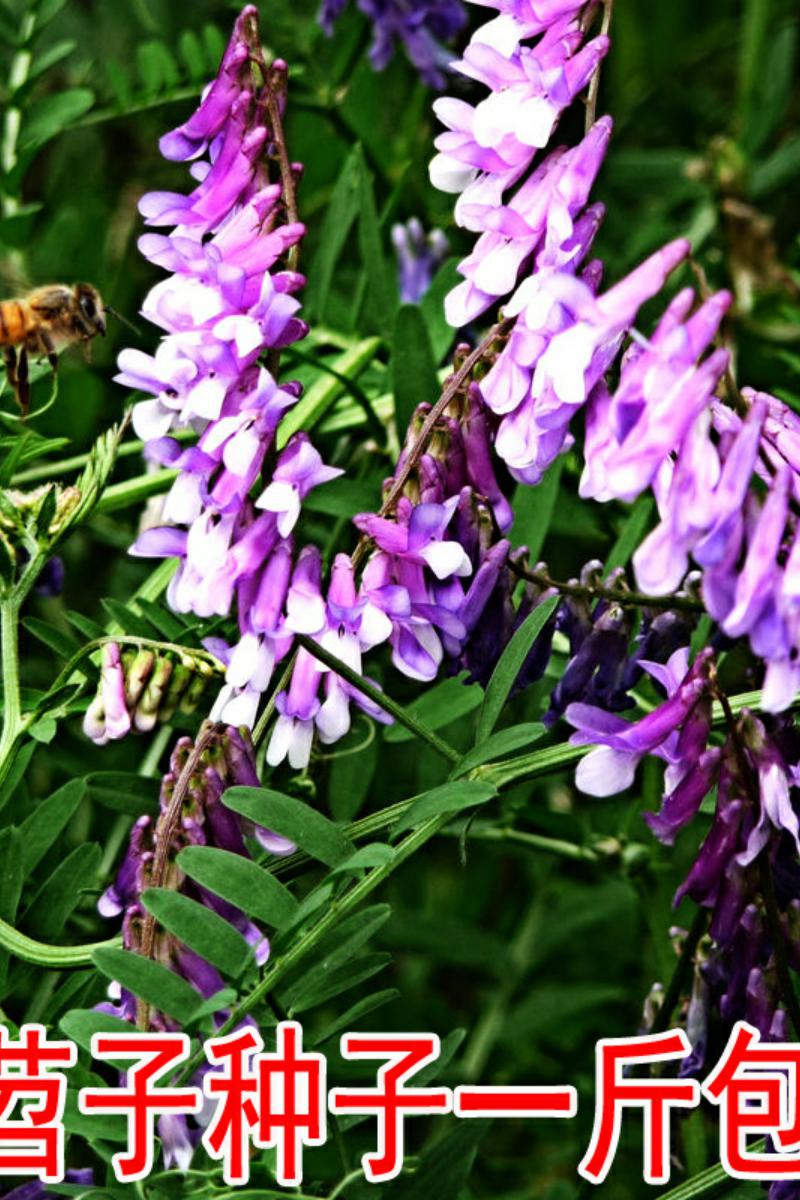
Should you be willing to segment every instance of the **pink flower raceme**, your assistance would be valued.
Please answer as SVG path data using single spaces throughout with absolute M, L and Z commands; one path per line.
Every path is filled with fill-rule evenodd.
M 305 233 L 302 224 L 290 221 L 282 183 L 272 182 L 267 154 L 274 133 L 264 124 L 267 92 L 281 111 L 285 100 L 285 64 L 263 68 L 255 7 L 249 6 L 240 14 L 217 76 L 191 119 L 161 140 L 162 151 L 171 159 L 193 159 L 192 174 L 199 183 L 189 196 L 161 192 L 143 198 L 140 208 L 150 225 L 176 225 L 170 234 L 146 234 L 139 243 L 143 253 L 172 274 L 151 290 L 142 312 L 166 333 L 153 357 L 129 349 L 121 354 L 118 381 L 154 396 L 134 406 L 134 427 L 145 440 L 148 459 L 179 471 L 162 509 L 163 526 L 145 530 L 132 549 L 133 554 L 179 559 L 167 596 L 176 611 L 207 617 L 239 612 L 240 642 L 232 647 L 215 638 L 212 649 L 226 666 L 226 683 L 213 710 L 214 719 L 251 725 L 277 662 L 290 651 L 293 633 L 283 610 L 294 547 L 290 537 L 308 492 L 342 473 L 324 463 L 304 432 L 290 437 L 266 478 L 263 473 L 284 415 L 297 401 L 302 390 L 296 382 L 280 383 L 260 360 L 305 336 L 306 327 L 298 315 L 302 275 L 281 265 Z M 186 427 L 200 434 L 196 445 L 185 448 L 169 433 Z M 113 667 L 108 666 L 108 712 L 114 727 Z
M 548 143 L 560 116 L 585 87 L 608 48 L 608 39 L 600 36 L 581 49 L 583 38 L 578 22 L 568 16 L 552 25 L 534 47 L 521 45 L 521 27 L 511 25 L 485 26 L 477 32 L 455 69 L 489 87 L 490 95 L 474 106 L 452 98 L 441 98 L 434 103 L 434 113 L 449 130 L 436 138 L 438 152 L 430 166 L 431 182 L 443 191 L 461 193 L 455 217 L 468 228 L 480 228 L 469 208 L 474 205 L 485 207 L 499 204 L 504 191 L 525 173 L 538 150 Z

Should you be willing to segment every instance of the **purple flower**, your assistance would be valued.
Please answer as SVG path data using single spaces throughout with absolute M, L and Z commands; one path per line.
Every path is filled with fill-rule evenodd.
M 674 451 L 680 452 L 684 440 L 697 419 L 707 410 L 718 382 L 729 361 L 725 351 L 718 351 L 699 367 L 695 363 L 711 342 L 732 299 L 728 293 L 717 294 L 683 324 L 683 320 L 695 297 L 688 288 L 672 303 L 647 344 L 634 343 L 623 363 L 619 384 L 613 397 L 606 400 L 601 392 L 595 401 L 597 412 L 587 416 L 586 464 L 580 490 L 582 496 L 603 500 L 614 498 L 633 501 L 648 487 Z
M 450 40 L 466 23 L 466 15 L 460 0 L 357 0 L 357 6 L 373 24 L 373 41 L 370 50 L 370 60 L 376 71 L 385 68 L 394 55 L 396 43 L 402 42 L 409 58 L 425 82 L 434 87 L 441 87 L 443 80 L 442 70 L 448 65 L 449 56 L 440 43 Z M 328 34 L 346 6 L 347 0 L 323 0 L 319 20 Z
M 398 505 L 398 521 L 393 521 L 370 514 L 362 514 L 355 518 L 355 524 L 374 541 L 378 548 L 402 563 L 429 568 L 435 577 L 441 580 L 453 575 L 462 576 L 471 574 L 472 567 L 462 545 L 456 541 L 444 539 L 445 532 L 454 514 L 458 501 L 458 497 L 452 497 L 442 504 Z
M 447 256 L 449 245 L 446 235 L 436 227 L 427 234 L 418 218 L 412 218 L 404 224 L 398 223 L 392 226 L 391 234 L 397 261 L 399 294 L 402 303 L 419 303 L 427 291 L 436 272 Z
M 436 138 L 437 155 L 430 166 L 431 182 L 442 191 L 463 193 L 455 214 L 459 220 L 474 203 L 499 202 L 502 192 L 518 180 L 531 164 L 537 150 L 547 145 L 561 114 L 585 87 L 608 48 L 608 38 L 599 36 L 581 50 L 583 35 L 578 24 L 568 17 L 552 26 L 534 47 L 513 44 L 512 37 L 524 35 L 520 26 L 506 26 L 500 39 L 486 35 L 491 26 L 478 32 L 455 68 L 490 88 L 490 95 L 474 106 L 457 99 L 445 98 L 435 101 L 434 112 L 449 131 Z
M 296 770 L 302 770 L 308 765 L 314 736 L 314 720 L 321 708 L 318 694 L 322 673 L 318 660 L 302 646 L 298 651 L 288 691 L 280 693 L 276 699 L 276 705 L 279 715 L 272 732 L 267 751 L 267 761 L 273 768 L 288 758 L 289 765 Z
M 571 150 L 556 150 L 543 162 L 504 205 L 493 202 L 464 206 L 461 211 L 462 221 L 477 230 L 483 230 L 472 252 L 458 267 L 465 280 L 448 294 L 445 305 L 447 319 L 456 329 L 466 325 L 514 289 L 524 268 L 538 251 L 549 250 L 548 257 L 558 259 L 557 248 L 572 243 L 576 219 L 586 203 L 591 187 L 604 158 L 611 132 L 611 120 L 604 117 L 595 124 L 580 144 Z M 574 252 L 570 250 L 567 257 L 574 258 Z
M 189 882 L 174 861 L 180 850 L 187 845 L 211 845 L 249 858 L 242 833 L 255 834 L 266 847 L 277 853 L 291 853 L 295 848 L 284 839 L 242 820 L 222 804 L 223 790 L 233 785 L 259 786 L 252 744 L 233 728 L 217 732 L 205 748 L 186 787 L 178 828 L 169 847 L 169 886 L 185 892 L 227 919 L 253 947 L 256 961 L 262 965 L 270 952 L 266 936 L 239 910 L 208 891 Z M 123 917 L 123 944 L 128 951 L 141 951 L 141 933 L 144 911 L 141 902 L 142 891 L 153 884 L 152 873 L 156 840 L 164 835 L 164 829 L 147 815 L 134 823 L 128 848 L 114 883 L 104 892 L 97 906 L 103 917 Z M 164 930 L 157 931 L 156 957 L 194 986 L 203 997 L 211 997 L 225 985 L 216 968 L 178 942 Z M 194 748 L 190 739 L 184 737 L 174 746 L 169 770 L 162 781 L 160 802 L 162 815 L 168 808 L 181 773 Z M 111 990 L 120 1005 L 103 1006 L 129 1020 L 136 1014 L 133 996 L 116 988 Z M 188 1152 L 179 1129 L 173 1129 L 176 1153 Z M 158 1013 L 155 1027 L 168 1027 L 167 1019 Z
M 167 159 L 182 160 L 195 158 L 204 151 L 211 140 L 218 135 L 228 121 L 233 106 L 241 94 L 247 80 L 247 68 L 250 56 L 250 45 L 245 33 L 245 25 L 258 18 L 255 6 L 246 6 L 236 20 L 230 41 L 223 57 L 217 77 L 207 88 L 200 106 L 185 124 L 163 136 L 159 144 L 162 153 Z
M 788 767 L 774 743 L 767 737 L 763 723 L 746 711 L 741 718 L 742 738 L 757 773 L 760 808 L 758 823 L 749 835 L 745 850 L 739 855 L 737 860 L 741 866 L 746 867 L 755 860 L 767 844 L 775 831 L 788 833 L 800 853 L 800 821 L 790 798 L 791 779 Z
M 680 780 L 691 767 L 693 762 L 684 758 L 686 742 L 694 739 L 686 735 L 685 721 L 697 722 L 707 731 L 710 717 L 704 706 L 698 707 L 709 686 L 708 670 L 712 655 L 710 650 L 701 651 L 687 673 L 688 651 L 680 648 L 672 657 L 667 665 L 640 663 L 666 689 L 669 698 L 651 713 L 632 724 L 599 708 L 581 703 L 572 703 L 566 710 L 565 717 L 577 730 L 570 740 L 575 745 L 595 745 L 595 749 L 580 762 L 576 774 L 576 785 L 587 794 L 599 796 L 614 795 L 631 785 L 639 762 L 646 754 L 654 754 L 670 763 L 672 778 Z M 682 736 L 677 735 L 683 725 Z
M 270 483 L 256 501 L 256 507 L 276 514 L 278 532 L 283 538 L 288 537 L 297 521 L 303 500 L 312 489 L 338 477 L 344 473 L 339 469 L 326 466 L 305 433 L 298 433 L 292 437 L 280 455 Z

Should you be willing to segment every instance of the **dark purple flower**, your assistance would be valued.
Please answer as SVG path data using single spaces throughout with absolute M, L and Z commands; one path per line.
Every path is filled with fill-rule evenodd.
M 425 82 L 435 88 L 443 84 L 443 71 L 448 65 L 450 56 L 440 43 L 448 41 L 461 30 L 466 22 L 466 14 L 460 0 L 357 0 L 357 6 L 373 24 L 373 41 L 370 50 L 370 59 L 375 70 L 382 70 L 393 57 L 397 42 L 402 43 L 409 58 Z M 319 20 L 326 32 L 331 33 L 335 22 L 346 7 L 347 0 L 323 0 Z

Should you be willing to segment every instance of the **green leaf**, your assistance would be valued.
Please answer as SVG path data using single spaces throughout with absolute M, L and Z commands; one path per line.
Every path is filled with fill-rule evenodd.
M 5 779 L 0 786 L 0 811 L 4 807 L 14 794 L 18 786 L 24 778 L 26 774 L 31 761 L 36 751 L 38 743 L 30 741 L 22 744 L 17 750 Z
M 337 866 L 354 852 L 354 845 L 338 826 L 302 801 L 272 790 L 249 787 L 234 787 L 224 792 L 223 801 L 226 806 L 258 824 L 295 842 L 301 850 L 330 867 Z
M 653 510 L 653 500 L 651 496 L 643 495 L 633 505 L 617 539 L 607 557 L 605 567 L 606 574 L 620 567 L 626 567 L 647 530 Z
M 186 67 L 190 79 L 194 82 L 204 82 L 207 71 L 206 58 L 202 44 L 196 33 L 191 30 L 186 30 L 179 36 L 178 45 L 180 56 Z
M 68 610 L 63 614 L 69 622 L 89 641 L 94 641 L 107 635 L 103 626 L 80 613 L 72 610 Z
M 385 904 L 378 904 L 353 914 L 342 922 L 337 929 L 324 940 L 318 949 L 317 957 L 310 968 L 296 975 L 286 989 L 287 1003 L 290 997 L 292 1003 L 335 971 L 350 964 L 376 931 L 384 925 L 391 915 L 391 907 Z
M 486 803 L 497 795 L 497 790 L 492 784 L 480 781 L 451 781 L 426 793 L 413 802 L 409 808 L 391 828 L 390 834 L 393 838 L 403 831 L 416 827 L 433 817 L 457 812 Z
M 375 506 L 376 498 L 379 494 L 379 489 L 361 481 L 339 478 L 314 489 L 304 500 L 304 511 L 321 513 L 338 518 L 350 519 L 358 513 L 368 511 Z
M 746 145 L 753 156 L 779 127 L 788 107 L 797 75 L 796 60 L 798 27 L 796 21 L 773 29 L 766 50 L 765 60 L 761 65 L 756 103 L 749 109 L 746 133 Z
M 23 844 L 20 831 L 13 827 L 9 827 L 0 831 L 0 920 L 14 925 L 25 876 L 23 861 Z M 0 950 L 0 994 L 4 994 L 10 956 L 6 950 Z
M 190 846 L 183 849 L 177 857 L 178 866 L 195 882 L 233 904 L 253 918 L 280 930 L 292 921 L 298 909 L 298 902 L 287 888 L 263 867 L 234 853 L 209 846 Z
M 65 1014 L 58 1023 L 64 1034 L 89 1054 L 91 1054 L 91 1038 L 96 1033 L 116 1033 L 130 1035 L 132 1031 L 131 1023 L 108 1013 L 92 1010 L 83 1010 L 73 1009 Z M 130 1066 L 129 1060 L 119 1060 L 118 1067 L 124 1069 Z
M 29 735 L 37 741 L 44 744 L 50 744 L 57 733 L 57 722 L 52 716 L 46 715 L 39 719 L 28 728 Z
M 335 1019 L 333 1023 L 326 1027 L 313 1044 L 317 1046 L 321 1046 L 343 1032 L 353 1029 L 358 1021 L 368 1014 L 400 997 L 401 993 L 396 988 L 389 988 L 373 994 L 356 1002 L 343 1014 Z
M 413 304 L 404 304 L 398 309 L 394 324 L 392 358 L 393 386 L 395 409 L 395 425 L 400 445 L 404 444 L 411 418 L 418 405 L 422 403 L 433 404 L 439 396 L 440 390 L 433 353 L 423 315 L 419 307 Z
M 473 1166 L 479 1145 L 491 1124 L 490 1120 L 470 1119 L 458 1123 L 454 1129 L 443 1137 L 436 1140 L 423 1152 L 420 1163 L 414 1172 L 396 1180 L 384 1192 L 385 1200 L 429 1200 L 433 1196 L 438 1200 L 460 1200 Z
M 515 751 L 531 745 L 543 737 L 547 731 L 541 723 L 529 723 L 514 726 L 499 731 L 471 749 L 456 765 L 451 773 L 452 778 L 464 776 L 477 767 L 489 761 L 501 759 Z
M 362 870 L 385 866 L 393 860 L 396 853 L 394 848 L 384 843 L 372 843 L 358 849 L 355 853 L 333 870 L 332 874 L 342 874 L 357 873 Z
M 91 1145 L 95 1145 L 98 1139 L 108 1142 L 125 1144 L 127 1138 L 127 1119 L 120 1115 L 112 1115 L 101 1112 L 86 1114 L 80 1112 L 78 1104 L 78 1088 L 69 1086 L 66 1091 L 63 1120 L 65 1130 L 82 1138 Z M 82 1186 L 80 1194 L 88 1200 L 100 1200 L 100 1195 L 106 1200 L 111 1200 L 112 1193 L 104 1188 L 100 1194 L 90 1191 L 86 1197 L 86 1189 Z M 107 1087 L 106 1082 L 98 1076 L 87 1073 L 81 1082 L 88 1086 Z M 65 1185 L 54 1185 L 59 1189 Z M 71 1074 L 76 1073 L 73 1067 Z
M 181 79 L 177 64 L 164 43 L 159 40 L 151 40 L 138 45 L 136 52 L 137 67 L 143 84 L 144 94 L 149 97 L 175 88 Z
M 220 970 L 227 977 L 237 977 L 252 958 L 252 951 L 242 935 L 227 921 L 216 913 L 188 897 L 165 888 L 149 888 L 142 893 L 143 904 L 162 926 L 187 946 Z
M 379 760 L 379 740 L 374 734 L 374 727 L 365 720 L 355 722 L 350 732 L 339 745 L 339 753 L 334 755 L 330 770 L 329 801 L 331 814 L 337 822 L 352 822 L 361 809 L 370 791 Z
M 24 628 L 58 655 L 67 660 L 73 656 L 81 647 L 81 643 L 69 633 L 56 628 L 49 623 L 34 617 L 26 617 L 22 622 Z
M 59 134 L 88 111 L 94 103 L 94 92 L 85 88 L 73 88 L 52 94 L 30 105 L 27 111 L 20 140 L 20 149 L 27 150 L 37 148 Z
M 319 237 L 318 247 L 308 270 L 309 282 L 306 292 L 306 309 L 321 320 L 325 313 L 336 266 L 349 237 L 351 229 L 359 213 L 360 199 L 360 181 L 363 162 L 363 156 L 360 147 L 356 145 L 346 159 L 327 206 Z
M 740 112 L 743 126 L 747 131 L 752 111 L 756 108 L 761 74 L 766 56 L 766 50 L 771 33 L 773 0 L 744 0 L 743 15 L 741 22 L 739 76 L 739 98 Z
M 369 303 L 366 314 L 380 333 L 388 335 L 391 329 L 393 316 L 398 300 L 394 273 L 384 256 L 380 225 L 377 213 L 372 176 L 367 167 L 359 145 L 356 149 L 359 157 L 359 243 L 368 285 Z
M 62 40 L 42 52 L 37 53 L 28 76 L 28 82 L 39 77 L 56 64 L 73 53 L 78 44 L 72 40 Z
M 86 784 L 84 780 L 76 779 L 70 781 L 36 806 L 19 828 L 22 839 L 22 867 L 25 878 L 29 877 L 47 852 L 71 821 L 86 793 Z
M 46 25 L 50 23 L 66 4 L 67 0 L 40 0 L 36 6 L 36 15 L 35 26 L 36 32 L 41 31 Z
M 344 384 L 337 378 L 325 372 L 316 380 L 301 399 L 282 419 L 275 439 L 279 450 L 285 446 L 292 434 L 301 430 L 310 432 L 321 420 L 344 391 Z M 370 337 L 360 341 L 335 359 L 332 365 L 338 374 L 354 380 L 374 360 L 381 345 L 379 338 Z
M 158 632 L 150 622 L 132 609 L 130 605 L 112 598 L 105 598 L 100 601 L 102 606 L 112 623 L 116 622 L 122 632 L 130 636 L 136 637 L 151 638 Z
M 488 684 L 479 716 L 476 738 L 476 746 L 487 739 L 493 730 L 500 716 L 515 682 L 535 641 L 560 603 L 560 597 L 554 596 L 540 603 L 527 617 L 515 632 L 502 654 L 493 672 Z
M 172 1017 L 182 1025 L 188 1023 L 202 999 L 198 991 L 176 974 L 160 964 L 130 951 L 113 948 L 102 948 L 93 952 L 92 959 L 102 974 L 165 1014 Z
M 36 894 L 20 920 L 21 929 L 30 937 L 46 942 L 52 941 L 61 933 L 68 918 L 80 902 L 84 889 L 92 885 L 97 875 L 101 857 L 100 847 L 94 843 L 82 843 L 64 858 Z
M 514 523 L 510 536 L 514 547 L 526 546 L 531 563 L 536 563 L 541 555 L 555 509 L 565 460 L 563 456 L 553 463 L 538 486 L 534 487 L 523 484 L 517 486 L 514 496 Z
M 155 814 L 159 808 L 159 781 L 127 772 L 98 772 L 88 775 L 85 781 L 89 796 L 95 802 L 107 808 L 137 817 L 148 813 Z
M 305 986 L 298 991 L 281 995 L 281 1000 L 292 1016 L 305 1012 L 352 989 L 358 985 L 373 977 L 391 963 L 392 959 L 390 953 L 380 952 L 357 958 L 336 969 L 327 971 L 314 980 L 314 986 Z
M 764 161 L 756 165 L 752 170 L 750 192 L 753 199 L 759 199 L 785 186 L 800 175 L 800 133 L 787 137 L 774 153 Z
M 444 313 L 444 297 L 463 279 L 456 269 L 461 259 L 454 257 L 447 260 L 438 270 L 420 303 L 420 308 L 427 332 L 435 363 L 440 363 L 452 345 L 456 332 L 446 321 Z
M 444 680 L 423 694 L 406 709 L 410 715 L 429 730 L 435 731 L 467 715 L 479 707 L 483 699 L 482 689 L 477 685 L 464 682 L 466 676 L 463 672 L 460 676 Z M 384 741 L 391 743 L 399 743 L 412 740 L 415 735 L 406 727 L 397 723 L 384 730 Z

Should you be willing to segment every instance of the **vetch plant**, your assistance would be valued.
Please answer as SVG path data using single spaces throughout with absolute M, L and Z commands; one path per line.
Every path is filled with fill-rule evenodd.
M 0 598 L 3 686 L 0 780 L 0 995 L 5 1023 L 38 1022 L 76 1040 L 87 1079 L 107 1071 L 88 1057 L 94 1032 L 185 1031 L 190 1047 L 181 1082 L 203 1083 L 203 1039 L 302 1021 L 304 1046 L 327 1053 L 346 1028 L 436 1029 L 443 1043 L 439 1072 L 475 1083 L 545 1083 L 588 1062 L 597 1038 L 681 1027 L 692 1047 L 679 1072 L 701 1078 L 741 1019 L 771 1042 L 800 1039 L 798 927 L 798 469 L 793 230 L 777 196 L 793 177 L 792 58 L 798 15 L 746 4 L 735 118 L 730 115 L 732 15 L 695 14 L 701 41 L 678 12 L 572 0 L 322 6 L 330 39 L 283 3 L 242 9 L 230 31 L 198 22 L 172 44 L 161 0 L 145 41 L 113 17 L 141 80 L 110 63 L 113 94 L 62 101 L 46 70 L 78 53 L 46 42 L 55 6 L 38 1 L 8 52 L 10 106 L 2 118 L 3 246 L 44 274 L 24 197 L 42 182 L 25 174 L 35 149 L 56 136 L 66 158 L 92 145 L 115 157 L 113 128 L 127 131 L 125 194 L 100 190 L 117 270 L 101 277 L 91 218 L 65 200 L 54 216 L 103 295 L 145 317 L 140 339 L 118 329 L 116 391 L 108 362 L 65 364 L 57 403 L 24 422 L 0 399 Z M 544 1126 L 444 1129 L 428 1120 L 397 1187 L 406 1195 L 574 1191 L 581 1126 L 554 1149 Z M 225 1185 L 198 1116 L 161 1119 L 153 1196 L 192 1197 Z M 369 1131 L 341 1121 L 334 1144 L 309 1153 L 304 1195 L 347 1195 Z M 116 1128 L 67 1119 L 68 1161 L 76 1182 L 112 1190 Z M 676 1134 L 676 1196 L 701 1196 L 719 1177 L 703 1172 L 711 1118 L 696 1112 Z M 682 109 L 660 73 L 659 53 L 693 70 Z M 275 1191 L 274 1160 L 259 1149 L 249 1161 L 253 1189 Z M 94 421 L 110 425 L 87 454 L 65 452 L 69 414 L 83 446 Z M 613 1171 L 635 1192 L 641 1155 L 622 1151 Z M 686 141 L 686 112 L 698 122 L 691 156 L 658 148 Z M 451 94 L 429 102 L 419 80 Z

